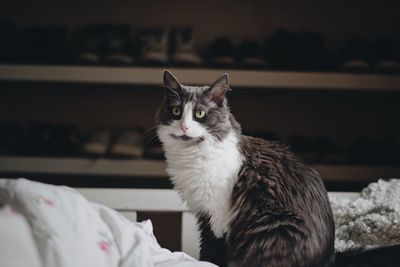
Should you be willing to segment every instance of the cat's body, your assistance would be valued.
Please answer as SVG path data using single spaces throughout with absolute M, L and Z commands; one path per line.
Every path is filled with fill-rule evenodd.
M 157 115 L 158 135 L 163 144 L 167 161 L 167 171 L 175 187 L 198 218 L 201 232 L 201 247 L 200 258 L 224 266 L 325 267 L 334 266 L 334 222 L 326 191 L 318 173 L 308 168 L 294 155 L 284 145 L 242 135 L 240 127 L 229 110 L 225 97 L 228 88 L 227 76 L 222 77 L 209 87 L 188 87 L 181 84 L 167 71 L 164 75 L 164 82 L 167 89 L 166 100 Z
M 198 214 L 206 214 L 210 216 L 210 224 L 216 237 L 222 237 L 227 230 L 231 215 L 231 198 L 232 190 L 237 181 L 238 174 L 243 160 L 241 155 L 237 149 L 238 139 L 232 132 L 223 142 L 211 143 L 204 141 L 195 146 L 187 148 L 180 148 L 178 152 L 175 147 L 167 150 L 166 156 L 168 164 L 167 171 L 175 187 L 186 201 L 192 211 Z
M 232 210 L 235 211 L 231 221 L 227 241 L 227 256 L 240 266 L 291 266 L 324 267 L 332 265 L 334 253 L 334 222 L 326 191 L 318 173 L 308 168 L 293 154 L 284 145 L 242 135 L 240 148 L 245 158 L 237 182 L 232 193 Z

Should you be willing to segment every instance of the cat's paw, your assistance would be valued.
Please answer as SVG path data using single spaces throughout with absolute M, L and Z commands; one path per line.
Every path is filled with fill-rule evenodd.
M 227 231 L 228 229 L 228 222 L 222 218 L 215 218 L 211 217 L 210 224 L 211 222 L 211 228 L 214 234 L 217 238 L 222 238 Z

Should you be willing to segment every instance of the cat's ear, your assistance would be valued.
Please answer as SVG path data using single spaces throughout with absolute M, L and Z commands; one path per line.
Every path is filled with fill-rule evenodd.
M 163 77 L 164 81 L 164 85 L 166 88 L 175 92 L 178 92 L 181 88 L 179 81 L 168 71 L 166 70 L 165 69 Z
M 230 89 L 228 81 L 228 74 L 225 73 L 219 78 L 211 85 L 208 93 L 211 100 L 215 102 L 217 105 L 221 105 L 223 102 L 225 98 L 226 94 Z

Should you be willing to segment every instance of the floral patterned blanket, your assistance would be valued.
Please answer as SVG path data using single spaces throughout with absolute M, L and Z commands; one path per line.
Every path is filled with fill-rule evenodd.
M 1 266 L 26 267 L 65 267 L 69 266 L 78 267 L 151 267 L 155 266 L 164 267 L 172 266 L 183 267 L 197 267 L 216 266 L 210 263 L 198 261 L 181 252 L 174 252 L 161 248 L 153 234 L 151 221 L 147 221 L 140 223 L 130 221 L 116 211 L 102 205 L 89 202 L 77 191 L 68 187 L 48 185 L 23 179 L 0 179 L 0 252 Z

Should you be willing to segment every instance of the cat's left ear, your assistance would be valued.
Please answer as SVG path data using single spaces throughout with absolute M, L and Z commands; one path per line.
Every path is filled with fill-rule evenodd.
M 223 102 L 225 98 L 226 94 L 230 89 L 228 79 L 228 74 L 225 73 L 219 78 L 211 85 L 208 93 L 212 101 L 214 101 L 216 104 L 220 106 Z

